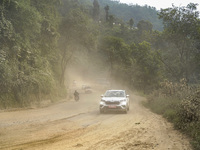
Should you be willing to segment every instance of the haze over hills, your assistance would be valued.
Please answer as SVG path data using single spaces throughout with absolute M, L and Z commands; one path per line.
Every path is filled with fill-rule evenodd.
M 157 14 L 158 12 L 155 7 L 147 6 L 134 5 L 130 5 L 122 3 L 119 2 L 121 1 L 115 0 L 98 0 L 100 6 L 101 14 L 101 18 L 105 17 L 104 16 L 105 11 L 104 9 L 107 4 L 109 7 L 109 13 L 115 17 L 127 22 L 132 18 L 134 19 L 134 26 L 137 26 L 137 23 L 142 20 L 148 21 L 152 23 L 153 25 L 153 29 L 156 30 L 162 30 L 163 28 L 162 20 L 159 19 Z M 81 2 L 91 6 L 93 5 L 93 0 L 82 0 Z

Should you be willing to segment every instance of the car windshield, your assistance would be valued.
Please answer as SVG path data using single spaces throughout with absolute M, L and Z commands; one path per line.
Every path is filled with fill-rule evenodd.
M 108 97 L 125 97 L 125 95 L 124 91 L 106 91 L 105 95 L 103 96 Z

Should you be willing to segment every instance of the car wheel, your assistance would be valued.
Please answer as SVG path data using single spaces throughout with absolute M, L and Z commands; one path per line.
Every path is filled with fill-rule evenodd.
M 124 112 L 126 115 L 128 112 L 128 108 L 126 108 Z
M 100 110 L 100 114 L 103 114 L 104 112 L 101 108 Z

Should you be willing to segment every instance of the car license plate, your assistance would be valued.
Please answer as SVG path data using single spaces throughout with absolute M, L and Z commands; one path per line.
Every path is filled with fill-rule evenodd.
M 114 105 L 110 105 L 109 108 L 116 108 L 116 106 Z

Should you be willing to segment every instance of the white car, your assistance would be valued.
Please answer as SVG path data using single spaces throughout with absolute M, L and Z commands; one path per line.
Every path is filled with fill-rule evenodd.
M 125 90 L 107 90 L 104 95 L 101 96 L 100 107 L 100 113 L 103 113 L 107 111 L 122 111 L 126 113 L 128 112 L 129 108 L 129 95 L 126 95 L 126 94 Z

